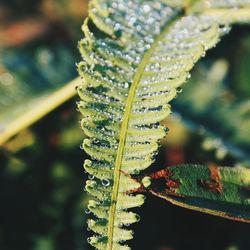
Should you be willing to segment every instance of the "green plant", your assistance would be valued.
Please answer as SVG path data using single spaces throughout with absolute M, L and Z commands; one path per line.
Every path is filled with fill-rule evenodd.
M 85 38 L 78 44 L 84 60 L 77 65 L 82 81 L 77 90 L 81 100 L 77 105 L 83 115 L 82 124 L 83 131 L 89 138 L 85 139 L 82 147 L 91 156 L 92 160 L 85 160 L 84 169 L 91 175 L 86 184 L 86 190 L 97 199 L 89 201 L 88 209 L 96 215 L 98 220 L 88 220 L 88 227 L 99 235 L 89 238 L 89 242 L 98 249 L 131 249 L 121 243 L 134 237 L 132 231 L 127 229 L 128 225 L 137 221 L 140 217 L 127 209 L 143 205 L 144 196 L 136 192 L 150 187 L 156 178 L 149 176 L 142 178 L 136 178 L 141 171 L 149 167 L 154 160 L 160 141 L 166 134 L 167 130 L 160 122 L 170 114 L 171 110 L 169 103 L 180 91 L 180 87 L 190 76 L 189 72 L 193 67 L 197 60 L 204 56 L 207 50 L 215 46 L 222 36 L 228 32 L 232 23 L 250 22 L 250 1 L 174 1 L 170 0 L 154 1 L 139 0 L 127 1 L 123 0 L 111 1 L 92 0 L 90 4 L 89 19 L 85 20 L 83 27 Z M 185 166 L 187 173 L 181 177 L 181 183 L 169 176 L 169 171 L 164 171 L 168 189 L 173 188 L 175 192 L 168 192 L 167 197 L 174 194 L 184 195 L 184 191 L 179 188 L 183 185 L 188 194 L 194 192 L 194 198 L 200 192 L 193 187 L 185 186 L 185 181 L 189 183 L 190 173 L 200 172 L 199 181 L 204 177 L 202 185 L 213 192 L 206 197 L 203 193 L 199 198 L 219 200 L 217 196 L 221 193 L 220 180 L 220 171 L 213 177 L 213 170 L 210 177 L 208 167 L 201 167 Z M 227 168 L 225 172 L 230 173 L 222 181 L 227 181 L 234 192 L 231 200 L 226 196 L 222 196 L 222 202 L 231 202 L 235 200 L 238 194 L 238 187 L 250 185 L 249 170 L 245 169 L 238 172 Z M 237 204 L 249 205 L 242 197 Z M 223 208 L 214 206 L 210 210 L 218 211 Z M 229 178 L 231 175 L 238 178 L 238 182 Z M 239 216 L 247 219 L 248 213 Z M 189 204 L 186 200 L 187 207 L 195 208 Z M 200 207 L 205 206 L 201 201 Z M 244 175 L 248 176 L 242 181 Z M 178 196 L 173 200 L 179 200 Z

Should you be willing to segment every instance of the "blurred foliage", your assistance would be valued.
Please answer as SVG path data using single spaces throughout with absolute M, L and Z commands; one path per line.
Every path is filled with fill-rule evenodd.
M 250 40 L 249 29 L 237 27 L 239 30 L 233 30 L 232 34 L 225 38 L 225 43 L 208 53 L 208 57 L 204 60 L 194 69 L 193 76 L 188 83 L 184 86 L 184 90 L 178 99 L 174 103 L 174 111 L 180 114 L 189 126 L 205 136 L 204 147 L 208 149 L 216 149 L 218 158 L 222 158 L 228 154 L 236 158 L 238 161 L 243 162 L 249 167 L 250 159 L 250 138 L 249 134 L 250 124 L 250 92 L 248 91 L 250 79 L 250 63 L 249 58 L 250 52 L 250 46 L 246 46 Z M 241 39 L 236 42 L 234 41 L 230 43 L 229 37 L 239 36 L 242 35 Z M 225 52 L 226 46 L 228 42 L 228 50 Z M 230 49 L 233 45 L 236 49 Z
M 36 120 L 43 115 L 38 116 L 40 106 L 43 106 L 43 113 L 47 113 L 56 106 L 50 100 L 51 96 L 63 87 L 77 75 L 75 67 L 75 62 L 79 60 L 76 41 L 78 40 L 79 32 L 82 20 L 86 13 L 86 9 L 87 1 L 76 1 L 39 1 L 29 5 L 27 0 L 28 9 L 23 14 L 22 10 L 16 14 L 20 6 L 20 1 L 7 1 L 2 3 L 2 7 L 6 14 L 5 25 L 0 30 L 0 72 L 0 135 L 5 139 L 0 140 L 0 144 L 25 126 L 30 125 L 27 120 Z M 60 97 L 59 104 L 65 101 L 74 95 L 74 88 L 72 87 Z M 28 118 L 22 118 L 28 112 L 30 112 Z M 36 9 L 36 12 L 30 12 L 31 9 Z M 10 19 L 15 14 L 16 19 Z M 67 8 L 68 12 L 64 12 L 64 8 Z M 47 101 L 47 105 L 43 104 Z
M 84 181 L 86 177 L 81 166 L 85 156 L 79 146 L 83 138 L 79 125 L 74 99 L 70 101 L 28 129 L 24 130 L 0 148 L 0 193 L 1 197 L 0 216 L 0 250 L 51 250 L 88 249 L 86 241 L 88 234 L 84 221 L 86 217 L 84 209 L 87 198 L 83 191 Z M 249 104 L 250 92 L 250 27 L 237 27 L 219 46 L 208 52 L 206 60 L 202 60 L 192 73 L 192 77 L 173 104 L 174 115 L 165 121 L 172 131 L 163 142 L 159 155 L 152 169 L 156 170 L 165 166 L 186 163 L 198 163 L 205 164 L 211 162 L 222 165 L 240 165 L 249 163 L 250 138 L 249 134 L 250 122 L 250 108 Z M 79 60 L 75 42 L 81 37 L 80 29 L 82 18 L 86 13 L 86 0 L 47 0 L 35 1 L 1 0 L 0 7 L 0 130 L 19 114 L 26 113 L 28 109 L 36 107 L 38 98 L 45 98 L 76 76 L 74 63 Z M 250 250 L 249 232 L 250 226 L 205 215 L 168 205 L 163 201 L 148 197 L 144 207 L 140 209 L 141 220 L 135 227 L 137 233 L 131 243 L 132 249 L 157 250 Z
M 83 160 L 83 156 L 79 146 L 82 137 L 79 129 L 77 129 L 78 119 L 74 110 L 74 102 L 70 102 L 42 121 L 38 123 L 30 130 L 23 131 L 15 138 L 7 143 L 0 153 L 1 170 L 0 175 L 1 190 L 0 192 L 2 197 L 0 219 L 1 223 L 0 230 L 0 249 L 71 249 L 71 245 L 77 248 L 83 249 L 82 233 L 84 203 L 86 199 L 83 195 L 83 172 L 81 166 Z M 55 118 L 58 123 L 53 123 Z
M 194 78 L 184 88 L 185 90 L 181 96 L 180 100 L 176 101 L 175 106 L 175 110 L 181 114 L 184 119 L 193 127 L 202 131 L 208 136 L 214 137 L 212 139 L 208 137 L 204 143 L 204 146 L 209 149 L 215 147 L 222 153 L 223 149 L 227 153 L 228 152 L 242 160 L 246 160 L 249 164 L 250 158 L 248 153 L 250 149 L 250 137 L 248 137 L 250 125 L 250 103 L 249 99 L 243 99 L 240 94 L 238 96 L 222 83 L 227 83 L 220 78 L 226 78 L 226 70 L 227 66 L 226 61 L 221 60 L 214 63 L 209 71 L 207 68 L 205 63 L 195 70 L 198 72 L 194 74 Z

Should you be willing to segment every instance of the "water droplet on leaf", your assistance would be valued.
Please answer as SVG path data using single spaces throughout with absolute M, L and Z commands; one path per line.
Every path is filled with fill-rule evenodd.
M 108 187 L 110 185 L 110 181 L 107 179 L 103 179 L 102 181 L 102 185 L 106 187 Z
M 91 212 L 89 209 L 85 209 L 85 213 L 88 214 L 92 213 Z
M 93 175 L 89 174 L 88 177 L 91 181 L 92 180 L 96 177 Z

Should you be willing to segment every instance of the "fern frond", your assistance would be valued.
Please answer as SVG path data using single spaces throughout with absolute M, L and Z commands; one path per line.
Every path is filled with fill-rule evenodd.
M 132 195 L 129 191 L 138 189 L 141 185 L 129 177 L 129 175 L 137 174 L 151 165 L 157 152 L 159 141 L 166 135 L 166 129 L 158 123 L 170 114 L 170 107 L 169 103 L 176 95 L 177 89 L 189 76 L 189 72 L 197 60 L 204 55 L 206 51 L 217 43 L 219 39 L 228 29 L 222 28 L 216 19 L 212 19 L 209 15 L 195 14 L 184 15 L 183 9 L 171 7 L 163 0 L 159 1 L 139 0 L 128 1 L 124 0 L 91 0 L 89 17 L 100 32 L 93 34 L 88 26 L 89 20 L 85 20 L 83 27 L 85 38 L 78 44 L 84 60 L 77 66 L 83 82 L 77 89 L 81 100 L 78 104 L 79 109 L 83 115 L 82 127 L 89 139 L 84 139 L 83 148 L 91 156 L 91 160 L 86 160 L 84 165 L 87 172 L 97 178 L 87 182 L 86 190 L 96 198 L 90 201 L 87 208 L 100 219 L 88 221 L 89 227 L 97 234 L 88 240 L 95 248 L 112 250 L 131 249 L 122 243 L 132 238 L 132 231 L 127 229 L 128 225 L 138 221 L 138 216 L 126 209 L 142 205 L 144 201 L 143 195 Z
M 250 1 L 248 0 L 207 0 L 201 0 L 203 1 L 199 1 L 199 2 L 204 4 L 204 8 L 206 6 L 209 8 L 243 8 L 250 7 Z
M 223 24 L 243 23 L 249 23 L 250 21 L 250 5 L 248 8 L 234 9 L 211 9 L 204 12 L 204 14 L 208 15 L 209 16 L 215 20 L 217 20 L 218 23 Z
M 250 19 L 250 0 L 200 0 L 202 1 L 197 1 L 197 3 L 192 6 L 188 10 L 189 13 L 202 13 L 209 16 L 221 24 L 245 23 L 249 23 Z

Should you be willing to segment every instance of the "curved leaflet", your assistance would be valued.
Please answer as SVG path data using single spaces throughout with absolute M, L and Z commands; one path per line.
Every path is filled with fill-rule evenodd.
M 90 31 L 88 18 L 83 25 L 85 37 L 78 45 L 84 60 L 78 64 L 79 73 L 82 78 L 82 84 L 78 86 L 78 93 L 81 99 L 77 105 L 83 116 L 81 124 L 84 132 L 89 138 L 84 140 L 83 145 L 84 150 L 91 156 L 91 160 L 86 160 L 84 164 L 85 170 L 92 175 L 86 184 L 86 190 L 96 198 L 89 202 L 88 209 L 99 219 L 95 220 L 90 219 L 87 226 L 97 234 L 88 240 L 96 249 L 125 250 L 130 249 L 124 242 L 133 238 L 133 233 L 127 226 L 137 221 L 139 216 L 127 209 L 143 205 L 144 196 L 140 194 L 134 195 L 130 193 L 141 185 L 128 176 L 136 174 L 150 166 L 158 149 L 159 142 L 166 134 L 166 128 L 159 123 L 171 113 L 169 103 L 176 95 L 177 89 L 189 76 L 189 72 L 197 60 L 204 55 L 206 51 L 217 43 L 221 35 L 228 31 L 228 27 L 220 26 L 217 21 L 208 15 L 196 14 L 185 15 L 183 9 L 171 7 L 165 1 L 119 0 L 112 1 L 95 0 L 90 2 L 90 10 L 89 17 L 94 25 L 99 31 L 94 34 Z

